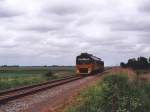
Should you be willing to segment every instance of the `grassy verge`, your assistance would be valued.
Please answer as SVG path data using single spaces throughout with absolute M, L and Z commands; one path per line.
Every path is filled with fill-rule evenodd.
M 79 96 L 76 98 L 75 103 L 74 103 L 66 109 L 65 108 L 65 112 L 149 112 L 150 108 L 150 84 L 142 81 L 136 78 L 133 80 L 132 81 L 128 79 L 127 75 L 122 75 L 112 74 L 114 75 L 109 75 L 103 78 L 103 79 L 87 89 L 81 92 Z
M 43 68 L 34 69 L 30 68 L 31 69 L 6 69 L 0 70 L 0 92 L 3 91 L 10 89 L 12 89 L 24 86 L 36 84 L 41 83 L 46 81 L 60 78 L 64 77 L 68 75 L 74 75 L 74 71 L 69 69 L 70 70 L 64 69 L 66 70 L 61 69 L 51 70 L 51 71 L 50 73 L 48 67 L 47 69 Z M 48 74 L 45 73 L 49 72 L 48 73 Z
M 30 85 L 40 83 L 46 81 L 46 78 L 40 77 L 14 77 L 12 78 L 0 78 L 0 91 L 5 91 L 3 90 L 11 89 L 23 86 L 28 85 Z

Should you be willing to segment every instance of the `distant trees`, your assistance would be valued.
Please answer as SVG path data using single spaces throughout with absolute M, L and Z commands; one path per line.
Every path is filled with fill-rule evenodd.
M 1 65 L 0 67 L 21 67 L 18 65 Z
M 148 59 L 144 57 L 139 57 L 136 59 L 137 58 L 133 58 L 129 59 L 127 63 L 122 62 L 121 61 L 120 66 L 124 68 L 126 67 L 129 67 L 135 69 L 145 69 L 150 68 L 150 56 Z
M 127 67 L 125 63 L 123 61 L 122 63 L 121 61 L 120 66 L 124 68 Z

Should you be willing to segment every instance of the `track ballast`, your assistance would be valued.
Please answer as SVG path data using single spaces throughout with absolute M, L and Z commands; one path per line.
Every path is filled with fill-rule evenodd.
M 67 77 L 60 79 L 54 80 L 39 84 L 35 85 L 28 86 L 15 89 L 3 92 L 0 93 L 0 105 L 3 104 L 4 104 L 12 100 L 14 100 L 18 98 L 33 94 L 38 92 L 43 91 L 47 89 L 49 89 L 53 87 L 59 86 L 59 85 L 74 81 L 82 78 L 78 76 L 79 77 L 75 76 L 70 76 L 72 77 Z

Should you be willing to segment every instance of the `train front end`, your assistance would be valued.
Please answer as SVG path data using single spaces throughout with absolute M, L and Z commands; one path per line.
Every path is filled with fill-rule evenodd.
M 79 75 L 88 75 L 92 73 L 92 67 L 93 67 L 91 58 L 89 58 L 91 57 L 87 55 L 89 54 L 84 53 L 79 56 L 77 56 L 76 61 L 76 74 Z

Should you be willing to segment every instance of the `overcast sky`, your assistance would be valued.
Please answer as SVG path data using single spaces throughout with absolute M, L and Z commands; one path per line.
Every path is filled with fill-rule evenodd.
M 86 52 L 91 53 L 101 58 L 105 61 L 105 65 L 116 65 L 120 63 L 120 61 L 126 61 L 128 58 L 142 56 L 150 56 L 150 4 L 149 0 L 0 0 L 0 65 L 7 64 L 12 65 L 16 64 L 23 65 L 51 65 L 55 64 L 64 65 L 75 65 L 75 57 L 82 52 Z

